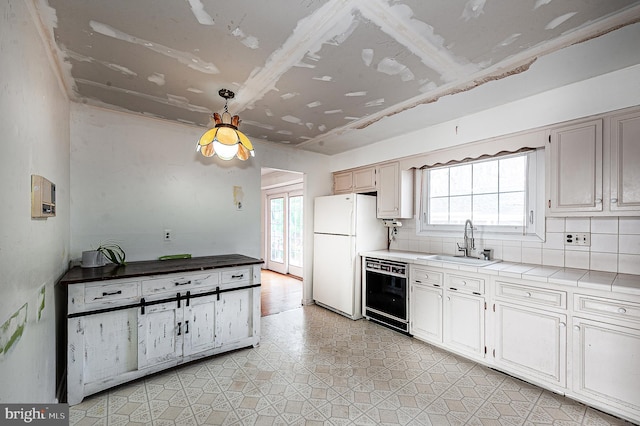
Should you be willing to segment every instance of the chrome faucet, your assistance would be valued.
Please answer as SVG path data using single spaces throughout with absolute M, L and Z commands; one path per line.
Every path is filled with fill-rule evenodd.
M 457 243 L 458 251 L 462 251 L 464 253 L 464 257 L 470 257 L 471 251 L 475 249 L 475 244 L 473 232 L 473 225 L 470 219 L 467 219 L 465 223 L 464 232 L 464 247 L 462 247 Z M 467 227 L 471 230 L 471 237 L 468 236 Z

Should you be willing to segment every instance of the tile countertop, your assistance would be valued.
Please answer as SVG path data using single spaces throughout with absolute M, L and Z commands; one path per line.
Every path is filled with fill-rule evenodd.
M 414 252 L 393 250 L 378 250 L 359 253 L 360 256 L 405 262 L 420 265 L 437 267 L 441 268 L 523 279 L 527 280 L 600 290 L 626 294 L 640 295 L 640 275 L 620 274 L 608 272 L 518 263 L 500 261 L 483 267 L 464 265 L 446 262 L 424 259 L 429 253 Z

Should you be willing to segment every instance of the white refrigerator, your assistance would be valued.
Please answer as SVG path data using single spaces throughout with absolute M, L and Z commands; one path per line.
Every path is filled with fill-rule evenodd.
M 358 254 L 363 251 L 386 249 L 388 233 L 381 220 L 376 218 L 376 196 L 360 194 L 330 195 L 314 199 L 314 246 L 313 279 L 313 299 L 318 304 L 355 320 L 362 317 L 361 260 Z

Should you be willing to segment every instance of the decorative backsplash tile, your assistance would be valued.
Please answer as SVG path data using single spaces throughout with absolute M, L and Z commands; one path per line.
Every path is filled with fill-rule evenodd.
M 489 239 L 485 240 L 476 237 L 475 243 L 477 251 L 487 248 L 493 249 L 494 258 L 508 261 L 559 267 L 564 267 L 633 274 L 640 274 L 640 217 L 596 217 L 592 218 L 546 218 L 546 241 L 540 242 Z M 405 220 L 391 244 L 392 249 L 453 255 L 458 255 L 456 243 L 463 244 L 463 230 L 462 225 L 459 237 L 452 238 L 416 236 L 414 220 Z M 565 245 L 564 236 L 568 232 L 582 232 L 591 234 L 591 246 Z

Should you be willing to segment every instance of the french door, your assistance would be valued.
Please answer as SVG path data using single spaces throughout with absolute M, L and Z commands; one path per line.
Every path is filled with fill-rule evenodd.
M 267 196 L 268 230 L 268 253 L 267 268 L 276 272 L 302 277 L 303 241 L 303 200 L 302 191 L 283 192 Z

